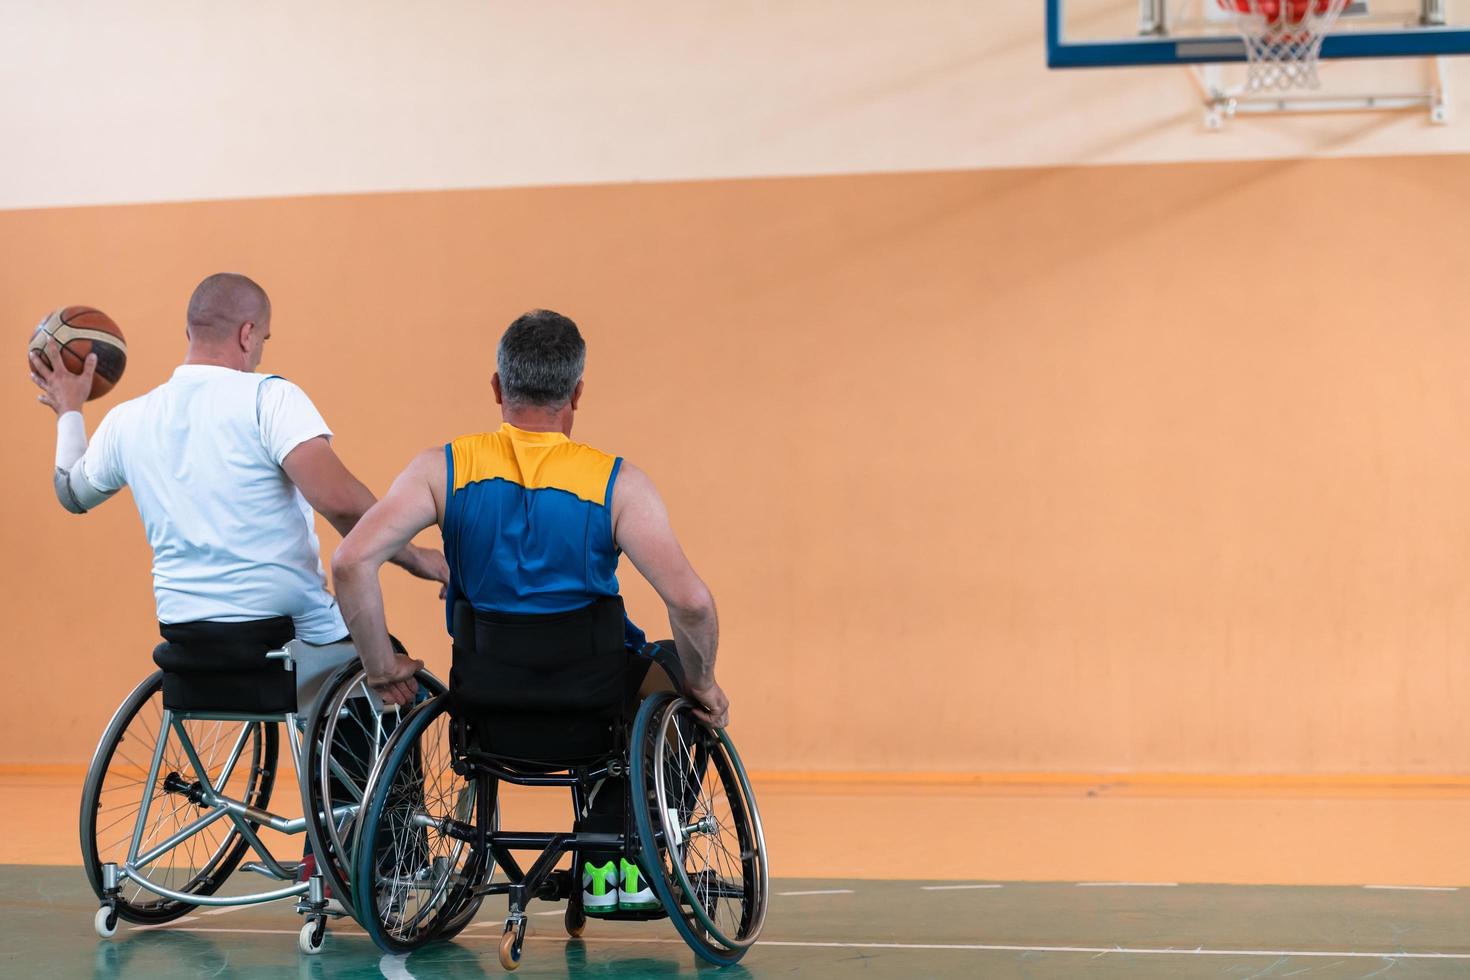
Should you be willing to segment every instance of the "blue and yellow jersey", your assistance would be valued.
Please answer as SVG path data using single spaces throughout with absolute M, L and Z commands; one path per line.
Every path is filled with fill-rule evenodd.
M 497 431 L 464 436 L 446 444 L 447 488 L 443 526 L 444 551 L 450 570 L 448 609 L 461 597 L 480 611 L 522 614 L 565 613 L 619 592 L 616 571 L 619 552 L 613 540 L 611 510 L 613 490 L 622 460 L 570 439 L 560 432 L 530 432 L 505 423 Z M 628 643 L 636 649 L 643 645 L 643 635 L 630 621 L 627 625 Z

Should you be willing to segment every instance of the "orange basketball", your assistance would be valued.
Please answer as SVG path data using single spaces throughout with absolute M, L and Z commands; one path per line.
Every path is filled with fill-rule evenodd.
M 1333 7 L 1332 0 L 1218 0 L 1219 6 L 1227 10 L 1234 10 L 1243 14 L 1258 14 L 1273 24 L 1285 23 L 1300 24 L 1310 13 L 1320 16 L 1329 13 Z
M 28 350 L 37 352 L 44 363 L 51 366 L 45 352 L 46 345 L 54 339 L 61 349 L 61 360 L 74 375 L 82 373 L 86 357 L 92 353 L 97 354 L 98 360 L 88 400 L 94 399 L 109 392 L 123 375 L 128 353 L 122 331 L 112 319 L 99 310 L 84 306 L 68 306 L 50 313 L 38 326 L 30 339 Z

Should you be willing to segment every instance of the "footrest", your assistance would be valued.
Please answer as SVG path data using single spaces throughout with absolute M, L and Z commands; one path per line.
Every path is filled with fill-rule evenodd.
M 544 901 L 562 901 L 570 898 L 574 886 L 572 874 L 568 869 L 558 869 L 551 872 L 534 897 Z
M 595 920 L 630 921 L 648 921 L 667 918 L 667 912 L 662 908 L 642 910 L 617 910 L 604 913 L 597 913 L 587 912 L 588 917 Z

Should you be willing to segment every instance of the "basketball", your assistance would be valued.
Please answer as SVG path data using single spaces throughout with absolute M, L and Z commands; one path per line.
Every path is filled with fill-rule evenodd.
M 119 326 L 102 311 L 86 306 L 68 306 L 50 313 L 37 327 L 29 340 L 28 351 L 37 352 L 44 363 L 51 366 L 45 351 L 46 346 L 53 338 L 60 347 L 62 360 L 68 370 L 75 374 L 82 373 L 87 355 L 94 352 L 98 359 L 88 401 L 108 393 L 120 379 L 125 369 L 127 354 L 125 340 Z
M 1258 14 L 1272 24 L 1280 22 L 1295 24 L 1299 24 L 1309 15 L 1321 16 L 1333 11 L 1334 7 L 1332 0 L 1217 0 L 1221 8 L 1235 11 L 1242 14 Z

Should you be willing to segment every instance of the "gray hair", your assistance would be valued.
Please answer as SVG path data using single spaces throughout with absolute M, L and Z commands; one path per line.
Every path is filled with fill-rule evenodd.
M 570 402 L 574 390 L 585 369 L 586 346 L 575 323 L 567 317 L 549 310 L 533 310 L 517 318 L 504 333 L 498 346 L 497 363 L 503 398 L 507 404 L 559 408 Z

